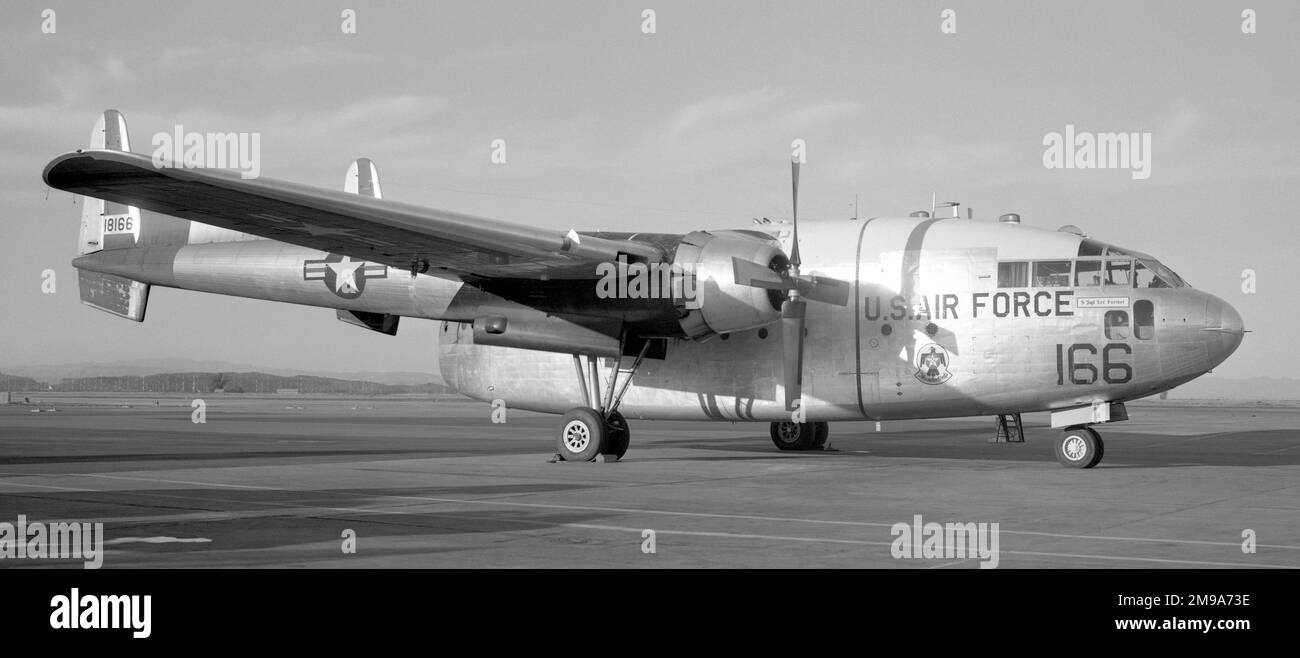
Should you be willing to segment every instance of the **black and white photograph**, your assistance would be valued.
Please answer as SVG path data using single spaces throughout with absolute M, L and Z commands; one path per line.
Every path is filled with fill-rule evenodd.
M 407 570 L 558 571 L 609 583 L 608 570 L 760 570 L 854 570 L 865 591 L 962 583 L 1034 593 L 1083 610 L 1078 632 L 1122 638 L 1248 638 L 1268 632 L 1266 585 L 1294 588 L 1300 561 L 1300 375 L 1296 344 L 1300 185 L 1300 5 L 1285 0 L 1104 2 L 832 0 L 386 2 L 22 2 L 4 5 L 0 67 L 0 189 L 5 209 L 0 354 L 0 580 L 22 585 L 5 603 L 52 637 L 156 642 L 175 637 L 185 609 L 172 587 L 186 581 L 254 607 L 269 604 L 223 583 L 311 582 L 322 588 L 408 582 Z

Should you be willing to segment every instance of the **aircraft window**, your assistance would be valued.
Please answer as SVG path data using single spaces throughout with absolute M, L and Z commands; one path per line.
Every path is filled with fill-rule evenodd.
M 1148 300 L 1139 300 L 1134 305 L 1135 334 L 1137 339 L 1146 340 L 1151 339 L 1154 335 L 1154 312 L 1153 303 Z
M 1071 261 L 1038 261 L 1034 263 L 1034 271 L 1033 284 L 1037 287 L 1064 287 L 1070 285 Z
M 998 265 L 998 287 L 1003 288 L 1024 287 L 1028 287 L 1029 281 L 1029 262 L 1000 262 Z
M 1127 287 L 1132 287 L 1131 276 L 1132 262 L 1128 260 L 1108 260 L 1106 267 L 1106 278 L 1105 285 L 1111 285 Z
M 1172 286 L 1160 277 L 1155 269 L 1151 267 L 1149 261 L 1139 260 L 1135 263 L 1135 269 L 1134 278 L 1136 283 L 1135 287 L 1140 288 L 1168 288 Z
M 1114 310 L 1106 313 L 1104 317 L 1104 327 L 1105 335 L 1108 340 L 1127 340 L 1129 336 L 1129 317 L 1127 311 Z
M 1102 284 L 1102 262 L 1098 260 L 1080 260 L 1076 262 L 1075 271 L 1075 286 L 1098 286 Z
M 1148 263 L 1156 272 L 1158 276 L 1172 287 L 1185 287 L 1187 284 L 1178 275 L 1158 261 L 1153 260 Z

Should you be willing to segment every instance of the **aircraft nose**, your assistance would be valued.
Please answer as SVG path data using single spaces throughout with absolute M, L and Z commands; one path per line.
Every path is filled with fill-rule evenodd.
M 1245 332 L 1243 320 L 1238 312 L 1228 303 L 1212 295 L 1207 301 L 1206 327 L 1202 331 L 1207 333 L 1213 367 L 1227 359 L 1241 344 Z

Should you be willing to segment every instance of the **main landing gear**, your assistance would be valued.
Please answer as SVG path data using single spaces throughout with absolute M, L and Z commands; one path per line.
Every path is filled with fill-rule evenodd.
M 817 422 L 797 423 L 790 421 L 783 421 L 770 423 L 770 434 L 773 442 L 779 450 L 823 450 L 829 434 L 829 424 L 825 422 Z
M 1064 466 L 1085 469 L 1095 467 L 1101 460 L 1104 453 L 1104 444 L 1101 437 L 1097 432 L 1086 426 L 1077 426 L 1066 429 L 1061 437 L 1056 443 L 1055 450 L 1058 461 Z
M 630 431 L 625 417 L 617 411 L 612 411 L 607 418 L 593 408 L 579 407 L 570 410 L 564 415 L 557 439 L 557 451 L 563 461 L 595 461 L 598 455 L 606 455 L 620 460 L 630 446 Z
M 630 445 L 630 429 L 626 419 L 617 409 L 631 382 L 633 376 L 643 361 L 650 344 L 647 339 L 629 370 L 623 370 L 621 357 L 615 360 L 606 394 L 602 402 L 596 357 L 587 356 L 588 375 L 584 375 L 582 357 L 576 353 L 573 357 L 579 381 L 587 405 L 571 409 L 565 413 L 557 434 L 556 453 L 560 460 L 577 462 L 594 461 L 601 457 L 609 461 L 619 460 L 625 455 Z M 626 374 L 620 388 L 619 381 L 621 372 Z

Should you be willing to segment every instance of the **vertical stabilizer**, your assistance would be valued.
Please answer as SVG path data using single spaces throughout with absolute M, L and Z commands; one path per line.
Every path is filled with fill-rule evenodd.
M 107 249 L 118 249 L 135 247 L 140 237 L 141 216 L 138 208 L 104 201 L 100 199 L 82 196 L 83 206 L 78 253 L 83 255 Z M 101 114 L 92 131 L 89 148 L 124 151 L 129 151 L 129 137 L 125 120 L 119 111 L 110 109 Z

